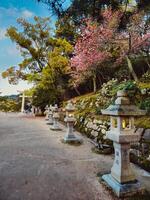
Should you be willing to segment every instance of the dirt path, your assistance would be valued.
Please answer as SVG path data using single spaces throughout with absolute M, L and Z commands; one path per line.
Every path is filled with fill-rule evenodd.
M 103 173 L 110 170 L 112 163 L 112 157 L 108 156 L 98 155 L 91 152 L 91 145 L 87 138 L 84 138 L 84 144 L 80 146 L 71 146 L 61 143 L 61 140 L 65 134 L 65 127 L 62 127 L 64 131 L 54 132 L 50 130 L 44 119 L 27 118 L 23 118 L 13 114 L 0 114 L 0 200 L 112 200 L 116 199 L 98 182 L 97 172 Z

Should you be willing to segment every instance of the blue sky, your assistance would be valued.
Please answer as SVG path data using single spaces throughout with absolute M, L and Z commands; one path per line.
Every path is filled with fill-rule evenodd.
M 22 17 L 32 22 L 34 16 L 40 16 L 45 17 L 50 16 L 50 13 L 46 5 L 44 5 L 41 3 L 39 3 L 35 0 L 0 0 L 0 73 L 2 72 L 10 66 L 17 65 L 22 59 L 18 50 L 17 49 L 15 44 L 10 41 L 10 39 L 5 36 L 6 29 L 10 26 L 12 25 L 17 27 L 16 20 L 18 17 Z M 6 79 L 4 80 L 0 75 L 0 91 L 2 91 L 1 95 L 5 95 L 16 94 L 18 89 L 19 90 L 23 90 L 32 86 L 28 84 L 27 83 L 22 81 L 17 85 L 16 86 L 10 85 Z M 53 16 L 52 20 L 54 23 L 55 19 Z

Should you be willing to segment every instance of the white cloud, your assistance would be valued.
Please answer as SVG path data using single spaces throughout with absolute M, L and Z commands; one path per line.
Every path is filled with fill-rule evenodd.
M 14 7 L 8 8 L 0 7 L 0 16 L 9 16 L 13 17 L 17 15 L 18 11 L 18 9 Z
M 32 14 L 34 13 L 28 10 L 23 10 L 22 13 L 22 17 L 27 19 L 33 17 L 34 14 Z
M 6 38 L 5 33 L 6 35 L 6 29 L 2 28 L 0 30 L 0 40 L 2 40 Z
M 20 8 L 20 9 L 13 7 L 8 8 L 0 7 L 0 18 L 7 17 L 15 18 L 24 17 L 22 18 L 28 19 L 34 16 L 34 13 L 29 10 L 25 8 Z
M 7 79 L 2 79 L 1 75 L 0 77 L 0 91 L 2 92 L 1 96 L 7 95 L 18 94 L 18 92 L 16 91 L 21 90 L 21 91 L 24 90 L 29 89 L 33 87 L 33 85 L 31 84 L 29 84 L 25 81 L 20 81 L 18 85 L 13 85 L 9 84 Z

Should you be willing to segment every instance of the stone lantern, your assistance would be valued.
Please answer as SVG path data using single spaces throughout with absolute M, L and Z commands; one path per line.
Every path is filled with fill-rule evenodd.
M 130 149 L 130 143 L 134 143 L 139 141 L 140 139 L 140 134 L 137 132 L 135 132 L 134 119 L 134 117 L 139 117 L 137 116 L 145 115 L 145 111 L 139 109 L 134 105 L 131 104 L 126 92 L 124 91 L 118 91 L 117 96 L 117 98 L 114 105 L 110 105 L 106 110 L 102 110 L 102 114 L 107 115 L 109 115 L 111 119 L 111 124 L 110 131 L 107 132 L 107 138 L 113 141 L 113 143 L 115 151 L 115 157 L 113 165 L 111 169 L 111 174 L 107 174 L 102 176 L 102 178 L 114 191 L 117 195 L 117 196 L 121 197 L 131 195 L 136 193 L 142 190 L 141 184 L 137 181 L 131 168 L 130 163 L 129 155 Z
M 45 120 L 49 121 L 47 120 L 49 120 L 48 115 L 49 108 L 48 105 L 46 105 L 45 110 L 45 115 L 46 113 Z
M 51 125 L 53 124 L 53 110 L 52 112 L 53 108 L 52 105 L 50 105 L 48 113 L 48 117 L 49 119 L 48 124 Z
M 75 135 L 73 131 L 74 131 L 73 129 L 75 121 L 76 121 L 74 115 L 75 107 L 70 100 L 65 108 L 66 112 L 66 116 L 64 120 L 67 124 L 67 132 L 64 138 L 64 142 L 75 142 L 80 143 L 83 141 Z
M 55 106 L 52 108 L 53 112 L 53 124 L 51 128 L 51 130 L 57 131 L 62 129 L 60 128 L 58 123 L 59 117 L 60 117 L 58 111 L 58 107 L 56 103 Z

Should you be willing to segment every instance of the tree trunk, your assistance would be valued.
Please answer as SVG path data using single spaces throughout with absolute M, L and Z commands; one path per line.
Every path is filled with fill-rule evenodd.
M 93 92 L 95 93 L 97 89 L 96 82 L 96 75 L 94 73 L 93 78 Z
M 78 95 L 80 96 L 81 94 L 77 88 L 75 86 L 74 88 L 75 90 Z
M 132 63 L 128 56 L 126 56 L 128 66 L 129 70 L 135 81 L 138 81 L 138 78 L 133 68 Z

